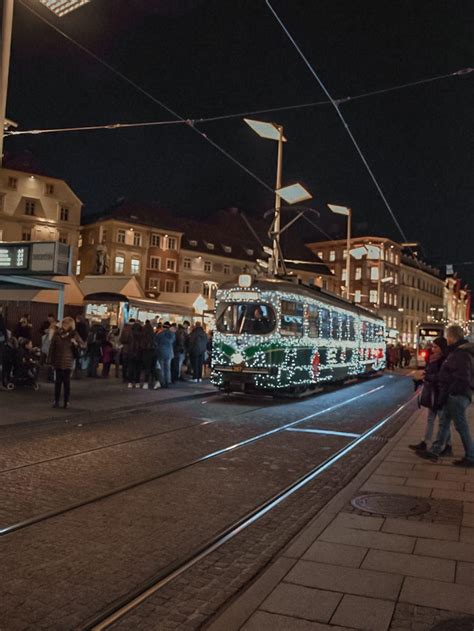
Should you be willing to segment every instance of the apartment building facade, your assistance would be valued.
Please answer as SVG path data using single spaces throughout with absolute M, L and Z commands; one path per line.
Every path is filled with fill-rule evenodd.
M 68 244 L 71 249 L 73 266 L 76 266 L 80 233 L 82 202 L 64 180 L 8 168 L 0 168 L 0 241 L 12 242 L 27 241 L 58 241 Z

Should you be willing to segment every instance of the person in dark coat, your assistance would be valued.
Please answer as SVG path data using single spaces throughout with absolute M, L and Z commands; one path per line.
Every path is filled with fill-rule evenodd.
M 154 342 L 154 330 L 149 320 L 146 320 L 143 330 L 142 351 L 143 349 L 143 366 L 145 374 L 144 379 L 143 389 L 152 388 L 157 380 L 156 377 L 156 369 L 157 353 Z
M 175 329 L 171 326 L 169 322 L 165 322 L 162 331 L 156 334 L 155 335 L 155 347 L 157 351 L 157 357 L 161 370 L 161 387 L 168 388 L 171 381 L 171 364 L 174 354 L 174 347 L 176 336 Z
M 120 362 L 122 365 L 122 378 L 124 383 L 129 382 L 129 345 L 131 338 L 131 331 L 132 327 L 136 320 L 132 318 L 123 327 L 120 337 L 121 350 L 120 357 Z
M 75 330 L 75 323 L 73 318 L 69 317 L 65 317 L 62 321 L 61 326 L 54 335 L 51 342 L 48 355 L 47 363 L 53 366 L 55 373 L 55 379 L 54 402 L 53 407 L 58 408 L 62 389 L 64 389 L 64 408 L 69 407 L 70 393 L 70 382 L 71 372 L 75 363 L 79 348 L 86 345 Z
M 204 331 L 200 322 L 196 322 L 195 326 L 188 339 L 188 346 L 193 373 L 193 382 L 198 382 L 202 381 L 202 371 L 208 343 L 208 338 L 206 332 Z
M 18 339 L 25 339 L 32 340 L 32 326 L 29 322 L 27 315 L 21 317 L 13 332 L 14 337 Z
M 420 405 L 428 409 L 426 431 L 423 439 L 420 443 L 409 445 L 410 449 L 417 451 L 426 451 L 432 440 L 435 420 L 440 411 L 439 392 L 438 378 L 441 367 L 447 355 L 447 340 L 443 337 L 439 337 L 434 340 L 431 354 L 426 365 L 423 382 L 423 387 L 420 399 Z M 451 436 L 449 434 L 446 440 L 446 445 L 443 451 L 440 455 L 445 456 L 452 456 Z
M 141 374 L 143 363 L 143 336 L 142 327 L 139 322 L 134 322 L 131 326 L 129 339 L 127 344 L 128 350 L 128 367 L 127 371 L 129 380 L 128 387 L 131 388 L 140 388 L 141 378 Z
M 446 444 L 452 420 L 461 438 L 465 453 L 464 458 L 453 461 L 454 466 L 469 467 L 474 467 L 474 445 L 466 416 L 466 411 L 472 400 L 472 390 L 474 386 L 474 344 L 470 343 L 465 339 L 463 328 L 455 324 L 447 327 L 446 334 L 448 345 L 448 355 L 441 367 L 438 378 L 439 388 L 439 404 L 442 408 L 439 431 L 431 451 L 416 453 L 421 457 L 436 461 L 441 454 Z
M 174 345 L 174 354 L 171 366 L 172 383 L 173 382 L 183 379 L 181 373 L 186 354 L 186 332 L 182 324 L 178 324 L 176 330 L 176 335 Z

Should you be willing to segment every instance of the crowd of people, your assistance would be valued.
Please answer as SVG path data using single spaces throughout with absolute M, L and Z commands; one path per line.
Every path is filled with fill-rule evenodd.
M 390 370 L 397 368 L 409 367 L 411 363 L 412 359 L 415 355 L 415 351 L 412 347 L 398 343 L 396 345 L 392 343 L 387 345 L 386 350 L 386 367 Z
M 96 322 L 90 323 L 80 314 L 76 318 L 66 317 L 59 323 L 52 313 L 40 327 L 41 347 L 35 350 L 32 343 L 33 327 L 28 315 L 22 316 L 12 331 L 8 329 L 0 311 L 0 363 L 2 367 L 2 383 L 6 387 L 19 378 L 21 366 L 27 366 L 30 370 L 42 364 L 46 369 L 47 379 L 55 383 L 54 407 L 59 407 L 62 392 L 64 408 L 69 406 L 71 377 L 108 378 L 112 367 L 115 371 L 115 377 L 119 378 L 131 388 L 155 389 L 169 387 L 174 383 L 189 378 L 196 383 L 202 381 L 204 366 L 209 366 L 212 349 L 212 332 L 207 333 L 199 321 L 192 326 L 187 320 L 182 323 L 158 322 L 152 323 L 148 320 L 143 324 L 132 319 L 121 328 L 115 326 L 109 327 Z

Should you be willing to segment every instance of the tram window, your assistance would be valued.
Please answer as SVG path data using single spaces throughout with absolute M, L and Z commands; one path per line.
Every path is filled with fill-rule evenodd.
M 325 338 L 330 338 L 331 321 L 330 316 L 330 311 L 325 308 L 320 308 L 320 337 Z
M 281 315 L 280 330 L 283 335 L 303 335 L 303 319 L 304 311 L 303 304 L 291 301 L 282 300 L 281 305 Z
M 356 340 L 355 339 L 355 321 L 353 316 L 348 316 L 348 339 L 352 341 Z
M 223 302 L 219 305 L 217 313 L 216 324 L 217 330 L 222 333 L 239 334 L 255 334 L 253 335 L 267 334 L 273 331 L 275 327 L 275 314 L 273 308 L 267 304 L 250 302 L 234 303 Z
M 332 324 L 331 335 L 333 339 L 340 339 L 342 331 L 341 331 L 339 315 L 337 312 L 333 312 L 332 315 Z
M 308 308 L 308 313 L 309 337 L 318 337 L 319 335 L 318 308 L 314 305 L 310 305 Z

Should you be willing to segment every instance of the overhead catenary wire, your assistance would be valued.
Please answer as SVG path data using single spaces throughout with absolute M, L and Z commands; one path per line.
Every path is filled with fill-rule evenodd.
M 255 115 L 289 111 L 317 107 L 331 104 L 331 100 L 323 100 L 268 108 L 206 117 L 170 120 L 149 121 L 126 123 L 114 123 L 69 127 L 48 128 L 24 130 L 9 130 L 5 132 L 5 136 L 39 135 L 44 134 L 102 130 L 110 130 L 156 126 L 178 125 L 185 124 L 201 124 L 231 120 L 235 118 L 243 118 Z M 334 99 L 337 104 L 346 104 L 354 101 L 418 86 L 459 76 L 463 76 L 474 72 L 474 68 L 464 68 L 445 74 L 438 75 L 388 87 Z

